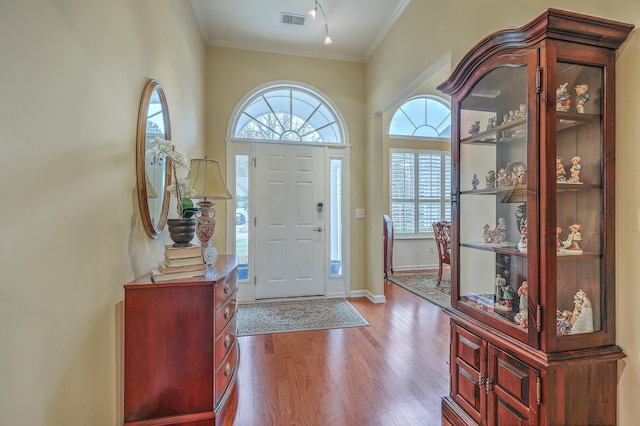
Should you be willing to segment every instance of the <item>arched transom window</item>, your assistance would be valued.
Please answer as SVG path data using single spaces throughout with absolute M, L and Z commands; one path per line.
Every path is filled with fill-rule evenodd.
M 389 134 L 395 136 L 408 136 L 432 138 L 450 138 L 451 132 L 451 111 L 447 102 L 443 99 L 435 96 L 422 95 L 410 99 L 406 102 L 396 111 L 391 120 Z
M 311 90 L 304 87 L 290 84 L 279 84 L 267 87 L 250 96 L 240 107 L 233 123 L 232 134 L 234 138 L 241 139 L 322 143 L 344 143 L 344 130 L 336 112 L 323 97 Z

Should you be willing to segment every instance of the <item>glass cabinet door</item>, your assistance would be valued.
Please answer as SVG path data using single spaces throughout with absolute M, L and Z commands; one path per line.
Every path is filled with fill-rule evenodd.
M 603 68 L 558 62 L 556 80 L 556 199 L 557 311 L 556 335 L 560 337 L 594 332 L 602 329 L 603 302 L 604 298 L 602 285 L 603 257 L 603 231 L 602 226 L 604 214 L 603 183 L 604 178 L 602 121 L 603 87 Z
M 460 104 L 459 183 L 459 282 L 458 307 L 481 320 L 492 321 L 493 327 L 511 330 L 511 334 L 525 333 L 529 328 L 528 302 L 527 203 L 528 171 L 528 145 L 531 113 L 529 105 L 536 105 L 528 99 L 530 82 L 528 78 L 531 59 L 523 55 L 518 61 L 496 67 L 484 75 L 464 98 Z

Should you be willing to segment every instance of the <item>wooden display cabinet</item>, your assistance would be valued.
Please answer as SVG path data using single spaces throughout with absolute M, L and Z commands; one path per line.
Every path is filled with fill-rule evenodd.
M 634 26 L 550 8 L 525 26 L 496 32 L 474 46 L 439 89 L 452 96 L 452 157 L 453 183 L 452 206 L 452 305 L 445 311 L 451 316 L 451 393 L 441 401 L 444 424 L 564 424 L 616 424 L 617 361 L 625 356 L 615 342 L 614 180 L 615 176 L 615 53 Z M 477 188 L 472 185 L 474 175 L 487 177 Z
M 124 286 L 125 329 L 124 334 L 125 357 L 124 362 L 124 425 L 159 425 L 212 426 L 232 423 L 237 407 L 237 378 L 239 351 L 236 336 L 237 284 L 237 256 L 219 256 L 214 268 L 207 267 L 207 275 L 203 277 L 153 284 L 148 275 L 137 279 Z

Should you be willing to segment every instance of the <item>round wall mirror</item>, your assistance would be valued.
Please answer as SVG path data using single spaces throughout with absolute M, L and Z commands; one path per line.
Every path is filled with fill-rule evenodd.
M 137 147 L 137 179 L 138 199 L 144 227 L 148 235 L 153 238 L 157 237 L 166 224 L 169 202 L 169 198 L 166 188 L 170 184 L 171 176 L 166 158 L 154 156 L 147 157 L 146 153 L 154 139 L 158 138 L 170 140 L 171 136 L 169 114 L 166 99 L 162 88 L 156 80 L 151 80 L 145 85 L 140 104 L 136 139 Z

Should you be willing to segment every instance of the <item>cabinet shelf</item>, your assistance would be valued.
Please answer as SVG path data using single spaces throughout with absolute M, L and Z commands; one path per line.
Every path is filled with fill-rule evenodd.
M 569 129 L 591 123 L 596 123 L 600 121 L 601 117 L 599 114 L 591 114 L 572 112 L 566 112 L 556 111 L 557 125 L 557 131 L 561 131 Z
M 519 127 L 523 127 L 526 123 L 526 117 L 514 120 L 506 124 L 500 125 L 486 131 L 483 131 L 473 136 L 462 139 L 459 143 L 468 144 L 472 143 L 477 144 L 495 144 L 498 142 L 509 142 L 517 140 L 525 141 L 526 132 L 522 132 L 517 136 L 504 137 L 499 134 L 507 130 L 513 129 Z

